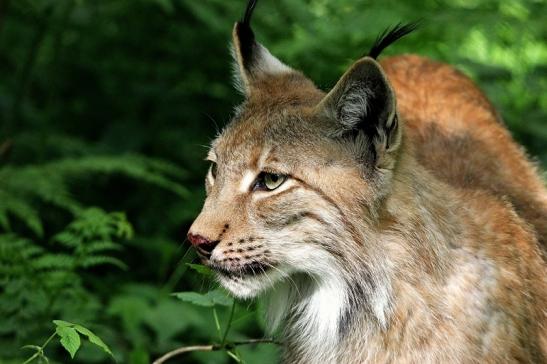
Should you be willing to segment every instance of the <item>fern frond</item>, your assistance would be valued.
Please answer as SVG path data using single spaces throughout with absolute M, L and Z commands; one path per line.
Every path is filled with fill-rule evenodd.
M 19 237 L 11 233 L 6 234 L 0 234 L 0 270 L 3 274 L 12 276 L 24 271 L 25 271 L 25 263 L 37 256 L 43 254 L 44 250 L 42 247 L 36 245 L 30 240 Z
M 0 189 L 9 195 L 16 196 L 27 201 L 31 201 L 37 199 L 74 213 L 78 212 L 81 208 L 80 203 L 75 200 L 71 195 L 68 188 L 65 177 L 54 168 L 50 168 L 49 164 L 19 167 L 5 167 L 0 170 Z
M 79 236 L 85 240 L 100 239 L 107 241 L 114 237 L 119 238 L 126 238 L 132 236 L 132 226 L 127 220 L 125 214 L 116 212 L 109 213 L 97 208 L 90 208 L 81 212 L 73 222 L 68 226 L 67 231 L 74 235 Z
M 90 254 L 101 253 L 109 251 L 119 251 L 123 249 L 122 245 L 115 243 L 111 241 L 94 241 L 89 243 L 85 244 L 84 251 L 85 249 L 86 254 Z
M 65 230 L 55 235 L 52 239 L 55 242 L 57 242 L 66 247 L 75 249 L 79 247 L 83 244 L 83 237 L 77 234 L 76 234 L 69 230 Z
M 4 226 L 7 227 L 6 231 L 9 231 L 9 221 L 7 217 L 10 214 L 18 218 L 22 222 L 39 237 L 43 236 L 43 227 L 37 211 L 33 206 L 24 199 L 7 193 L 1 190 L 0 191 L 0 215 L 3 215 L 5 220 Z
M 127 270 L 127 265 L 119 259 L 110 256 L 98 255 L 94 255 L 92 256 L 84 257 L 79 264 L 82 268 L 89 268 L 102 265 L 112 265 L 117 267 L 123 270 Z
M 73 256 L 66 254 L 45 254 L 36 259 L 31 262 L 31 267 L 36 270 L 47 270 L 51 269 L 62 270 L 70 270 L 75 266 L 76 262 L 75 258 Z
M 111 174 L 118 173 L 137 180 L 149 183 L 168 190 L 184 198 L 189 197 L 189 191 L 179 183 L 178 183 L 169 178 L 175 176 L 179 178 L 184 178 L 184 171 L 171 164 L 154 159 L 135 155 L 125 155 L 116 157 L 106 156 L 96 156 L 77 159 L 66 159 L 50 164 L 50 166 L 60 171 L 67 177 L 76 177 L 87 176 L 91 173 L 98 173 Z

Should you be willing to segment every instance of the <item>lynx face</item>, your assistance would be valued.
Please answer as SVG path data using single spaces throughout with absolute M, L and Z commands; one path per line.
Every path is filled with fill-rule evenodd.
M 393 92 L 380 66 L 371 58 L 366 57 L 355 63 L 327 96 L 300 73 L 286 66 L 255 41 L 253 33 L 245 24 L 237 23 L 234 32 L 234 51 L 238 69 L 239 87 L 245 94 L 246 100 L 232 121 L 212 144 L 208 157 L 211 167 L 206 179 L 207 198 L 202 211 L 192 226 L 188 236 L 205 263 L 215 270 L 222 285 L 238 297 L 252 297 L 283 280 L 293 283 L 297 289 L 296 277 L 307 277 L 310 283 L 332 288 L 351 285 L 351 276 L 352 266 L 371 267 L 367 274 L 376 275 L 372 257 L 379 248 L 371 242 L 362 226 L 369 220 L 372 230 L 376 203 L 387 191 L 401 138 L 398 126 Z M 365 279 L 373 287 L 376 278 Z
M 208 157 L 212 164 L 206 179 L 207 198 L 203 210 L 191 229 L 213 243 L 207 248 L 197 248 L 207 262 L 217 272 L 221 283 L 235 295 L 242 297 L 250 297 L 299 271 L 312 276 L 325 274 L 327 270 L 336 265 L 332 262 L 344 254 L 344 247 L 337 242 L 343 237 L 351 237 L 351 227 L 348 223 L 347 212 L 340 207 L 340 201 L 366 197 L 369 188 L 362 176 L 363 172 L 346 144 L 329 136 L 329 127 L 312 115 L 307 107 L 291 107 L 280 113 L 254 112 L 250 103 L 244 112 L 233 120 L 231 124 L 213 144 Z

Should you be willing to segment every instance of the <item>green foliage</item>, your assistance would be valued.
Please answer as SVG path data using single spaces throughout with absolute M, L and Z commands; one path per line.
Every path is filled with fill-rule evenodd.
M 168 190 L 178 196 L 188 196 L 188 192 L 177 180 L 184 178 L 184 172 L 170 163 L 135 155 L 124 154 L 119 156 L 107 156 L 95 155 L 59 159 L 35 165 L 13 165 L 0 168 L 0 276 L 0 317 L 4 317 L 0 331 L 0 354 L 17 352 L 3 350 L 14 346 L 37 341 L 46 335 L 46 323 L 55 317 L 68 317 L 97 323 L 101 304 L 98 296 L 88 288 L 90 282 L 85 272 L 99 272 L 109 266 L 124 270 L 128 269 L 127 264 L 120 258 L 125 249 L 123 242 L 133 239 L 134 231 L 123 212 L 106 212 L 101 208 L 86 206 L 74 192 L 74 186 L 94 180 L 99 176 L 123 176 Z M 90 342 L 112 354 L 100 339 L 85 327 L 56 321 L 56 334 L 61 337 L 60 343 L 73 356 L 80 346 L 79 334 L 86 336 Z M 35 346 L 25 346 L 37 350 L 34 357 L 40 359 L 44 354 Z
M 131 227 L 122 213 L 107 213 L 95 207 L 79 212 L 73 222 L 68 225 L 65 230 L 53 236 L 49 244 L 45 246 L 30 239 L 11 233 L 0 234 L 0 271 L 2 278 L 0 286 L 4 292 L 0 299 L 0 316 L 9 318 L 2 324 L 2 334 L 13 334 L 18 342 L 22 342 L 40 331 L 43 324 L 36 320 L 63 314 L 77 315 L 78 309 L 94 311 L 93 305 L 94 301 L 82 283 L 80 271 L 98 266 L 109 265 L 125 268 L 125 264 L 119 259 L 108 254 L 122 249 L 122 245 L 115 240 L 127 237 L 131 232 Z M 3 345 L 10 346 L 9 340 Z
M 186 265 L 193 270 L 202 275 L 208 278 L 211 278 L 214 274 L 212 270 L 206 266 L 204 265 L 200 265 L 187 263 Z
M 237 360 L 249 363 L 276 363 L 278 356 L 275 345 L 229 346 L 236 341 L 265 336 L 255 303 L 234 303 L 216 289 L 210 270 L 192 263 L 195 257 L 182 238 L 202 205 L 204 195 L 203 186 L 205 146 L 230 117 L 233 105 L 241 100 L 231 85 L 231 59 L 227 48 L 234 20 L 241 18 L 246 1 L 139 0 L 93 1 L 83 0 L 0 0 L 0 362 L 21 363 L 33 349 L 36 361 L 42 360 L 44 346 L 30 345 L 24 350 L 13 350 L 30 343 L 48 343 L 47 354 L 51 361 L 68 362 L 66 352 L 59 340 L 51 340 L 51 320 L 61 318 L 86 325 L 107 342 L 118 362 L 133 364 L 146 363 L 182 345 L 214 343 L 219 351 L 189 354 L 182 359 L 186 363 L 227 363 Z M 328 89 L 352 61 L 363 55 L 381 30 L 398 22 L 425 19 L 422 28 L 387 50 L 386 55 L 413 52 L 451 63 L 470 75 L 493 101 L 513 135 L 547 167 L 547 92 L 546 7 L 542 1 L 446 0 L 437 1 L 307 0 L 260 0 L 252 23 L 258 38 L 279 58 L 310 76 L 321 88 Z M 90 363 L 113 362 L 90 331 L 61 325 L 64 341 L 75 353 L 76 335 L 84 339 L 73 362 Z
M 233 300 L 228 297 L 225 293 L 218 289 L 207 292 L 204 294 L 200 294 L 196 292 L 182 292 L 174 293 L 173 295 L 180 300 L 204 307 L 213 307 L 216 305 L 226 306 L 230 306 Z

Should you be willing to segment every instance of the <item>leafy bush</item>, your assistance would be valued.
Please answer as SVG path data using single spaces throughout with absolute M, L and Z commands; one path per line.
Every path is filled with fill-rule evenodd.
M 0 347 L 5 349 L 0 352 L 11 352 L 15 346 L 20 346 L 44 335 L 48 327 L 46 323 L 57 317 L 71 318 L 93 322 L 100 314 L 101 303 L 99 297 L 86 287 L 85 271 L 92 271 L 96 274 L 102 266 L 112 266 L 118 269 L 127 270 L 127 266 L 120 257 L 124 249 L 122 242 L 132 238 L 133 230 L 124 213 L 108 213 L 99 208 L 85 206 L 71 195 L 69 186 L 76 180 L 81 183 L 97 174 L 121 174 L 168 189 L 180 196 L 187 196 L 188 192 L 173 178 L 180 178 L 183 172 L 168 163 L 133 155 L 116 157 L 100 156 L 63 159 L 39 165 L 3 167 L 0 171 L 0 226 L 7 232 L 0 234 L 0 287 L 3 293 L 0 297 L 0 316 L 6 318 L 1 326 Z M 56 220 L 62 220 L 73 219 L 59 231 L 45 231 L 44 225 L 57 226 Z M 54 218 L 45 219 L 42 215 Z M 52 214 L 51 209 L 58 209 Z

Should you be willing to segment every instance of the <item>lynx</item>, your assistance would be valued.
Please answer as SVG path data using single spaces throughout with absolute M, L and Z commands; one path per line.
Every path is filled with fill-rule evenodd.
M 219 283 L 235 296 L 243 299 L 264 296 L 268 303 L 268 321 L 273 332 L 281 332 L 284 363 L 547 363 L 547 192 L 537 170 L 513 140 L 488 100 L 467 77 L 446 65 L 413 55 L 400 56 L 377 62 L 377 57 L 386 46 L 410 32 L 414 26 L 398 26 L 380 36 L 367 56 L 357 60 L 326 95 L 300 72 L 288 67 L 257 42 L 249 22 L 257 1 L 251 1 L 242 20 L 236 23 L 232 35 L 238 86 L 246 98 L 229 124 L 212 143 L 207 159 L 212 163 L 206 178 L 207 199 L 187 236 L 204 262 L 216 272 Z

